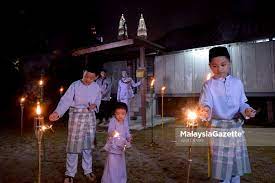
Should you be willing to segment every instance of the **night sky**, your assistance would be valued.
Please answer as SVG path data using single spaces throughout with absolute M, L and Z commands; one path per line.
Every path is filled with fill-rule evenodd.
M 114 1 L 100 0 L 87 3 L 75 1 L 72 3 L 59 3 L 50 1 L 28 4 L 19 3 L 12 2 L 8 5 L 1 5 L 0 11 L 1 23 L 0 38 L 1 36 L 1 59 L 0 66 L 1 70 L 0 75 L 4 88 L 1 92 L 1 103 L 13 106 L 15 101 L 10 98 L 19 94 L 24 82 L 22 74 L 15 69 L 14 64 L 15 60 L 40 55 L 52 53 L 59 49 L 64 53 L 76 48 L 91 46 L 90 26 L 95 24 L 98 34 L 103 36 L 105 43 L 116 40 L 119 20 L 122 13 L 124 13 L 127 23 L 129 37 L 135 36 L 136 34 L 140 13 L 143 13 L 148 31 L 148 39 L 154 41 L 164 44 L 164 46 L 179 49 L 192 46 L 199 46 L 200 39 L 204 40 L 203 33 L 207 30 L 211 32 L 216 29 L 213 25 L 219 25 L 226 23 L 224 27 L 230 33 L 232 25 L 237 21 L 237 25 L 249 25 L 253 30 L 251 34 L 246 34 L 245 27 L 243 33 L 238 35 L 236 40 L 242 40 L 242 35 L 248 35 L 245 39 L 274 35 L 275 30 L 274 21 L 275 16 L 272 3 L 258 0 L 237 0 L 227 1 L 214 0 L 178 1 L 174 0 L 166 1 L 148 1 L 143 0 L 137 1 Z M 204 44 L 210 44 L 208 39 L 205 39 Z M 198 44 L 193 44 L 192 40 L 196 40 Z M 178 32 L 171 37 L 169 37 L 173 32 Z M 2 105 L 1 110 L 8 109 Z M 216 42 L 221 37 L 216 37 Z M 187 31 L 189 33 L 184 36 Z M 64 62 L 60 62 L 60 66 Z
M 206 24 L 214 22 L 222 22 L 226 20 L 236 19 L 240 20 L 257 22 L 270 21 L 274 17 L 271 5 L 263 1 L 247 0 L 220 1 L 216 0 L 178 1 L 174 0 L 166 1 L 146 1 L 142 0 L 138 1 L 113 1 L 103 0 L 99 1 L 91 1 L 87 3 L 76 2 L 67 4 L 62 4 L 48 1 L 44 3 L 28 4 L 16 4 L 1 6 L 1 35 L 2 45 L 5 49 L 5 55 L 12 57 L 47 52 L 54 49 L 75 48 L 87 45 L 89 37 L 89 26 L 95 23 L 98 33 L 104 36 L 104 42 L 109 42 L 115 40 L 117 35 L 118 24 L 121 13 L 124 13 L 128 26 L 128 34 L 135 37 L 140 13 L 143 13 L 148 29 L 148 38 L 155 41 L 159 39 L 167 33 L 176 29 L 184 28 L 202 24 Z

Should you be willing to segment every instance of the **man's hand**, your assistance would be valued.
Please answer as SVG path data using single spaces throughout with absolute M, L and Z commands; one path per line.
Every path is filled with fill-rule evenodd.
M 88 107 L 89 112 L 90 111 L 93 110 L 98 106 L 95 104 L 90 104 Z
M 204 120 L 206 120 L 210 117 L 210 113 L 211 109 L 207 106 L 202 106 L 201 108 L 200 106 L 199 113 L 199 117 Z
M 53 121 L 57 121 L 60 117 L 58 113 L 56 112 L 54 112 L 49 116 L 49 120 L 53 122 Z
M 251 118 L 255 117 L 256 113 L 256 112 L 257 111 L 252 108 L 248 108 L 246 109 L 245 110 L 245 117 L 249 119 L 250 118 Z

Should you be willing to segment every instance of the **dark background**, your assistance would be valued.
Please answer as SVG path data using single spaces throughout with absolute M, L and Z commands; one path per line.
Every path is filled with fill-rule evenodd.
M 1 125 L 10 119 L 17 119 L 19 110 L 18 97 L 27 90 L 26 85 L 39 79 L 41 72 L 47 74 L 47 87 L 45 91 L 46 95 L 51 101 L 55 101 L 59 98 L 58 91 L 59 86 L 63 85 L 67 87 L 70 82 L 80 78 L 84 58 L 72 58 L 69 53 L 73 49 L 89 46 L 100 43 L 91 35 L 90 26 L 95 25 L 98 36 L 103 36 L 104 43 L 116 41 L 119 18 L 124 12 L 128 27 L 128 33 L 130 37 L 135 37 L 140 13 L 143 13 L 148 31 L 148 39 L 163 45 L 169 50 L 176 50 L 232 42 L 274 37 L 275 31 L 273 6 L 271 1 L 247 0 L 220 1 L 216 0 L 177 1 L 173 0 L 167 1 L 113 1 L 101 0 L 88 3 L 75 1 L 71 3 L 44 2 L 28 3 L 9 2 L 9 4 L 1 5 L 0 12 L 1 21 L 0 36 L 1 43 L 0 68 L 1 87 L 0 104 Z M 52 109 L 56 102 L 46 104 Z

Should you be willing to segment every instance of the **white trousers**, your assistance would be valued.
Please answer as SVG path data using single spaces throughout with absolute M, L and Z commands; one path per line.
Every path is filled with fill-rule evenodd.
M 78 158 L 78 154 L 74 153 L 67 153 L 66 168 L 66 170 L 65 175 L 69 176 L 74 177 L 77 172 Z M 92 150 L 82 150 L 82 166 L 85 175 L 91 173 L 92 171 Z

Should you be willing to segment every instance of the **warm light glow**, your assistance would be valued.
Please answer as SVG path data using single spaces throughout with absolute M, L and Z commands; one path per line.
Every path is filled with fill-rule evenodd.
M 42 79 L 40 80 L 39 81 L 39 86 L 43 86 L 44 83 Z
M 20 103 L 24 103 L 25 102 L 25 98 L 23 97 L 20 99 Z
M 115 130 L 113 138 L 114 137 L 119 137 L 119 133 L 116 131 Z
M 196 112 L 188 110 L 187 115 L 187 120 L 188 118 L 187 123 L 187 127 L 194 127 L 198 125 L 196 121 L 197 117 L 197 116 Z
M 42 125 L 41 127 L 41 131 L 43 131 L 43 132 L 50 129 L 51 130 L 53 131 L 52 126 L 53 125 L 48 126 L 50 125 Z
M 164 85 L 161 89 L 161 90 L 163 93 L 166 88 Z
M 63 87 L 60 87 L 59 91 L 61 92 L 59 93 L 63 93 L 64 89 Z
M 187 116 L 189 120 L 195 120 L 197 118 L 197 114 L 196 113 L 192 111 L 188 111 L 188 112 Z
M 154 85 L 155 79 L 153 78 L 150 85 L 152 88 Z
M 41 103 L 37 103 L 36 112 L 37 115 L 41 115 L 42 111 L 40 104 Z
M 208 81 L 212 76 L 212 73 L 208 73 L 207 78 Z
M 47 127 L 43 125 L 41 128 L 42 131 L 44 131 L 48 128 Z

